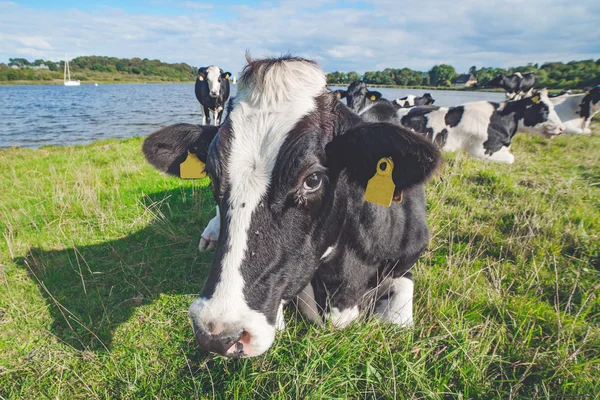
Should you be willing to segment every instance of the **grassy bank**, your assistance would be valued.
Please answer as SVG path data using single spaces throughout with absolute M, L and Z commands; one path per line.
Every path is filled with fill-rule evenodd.
M 108 141 L 80 147 L 0 150 L 0 340 L 0 397 L 13 399 L 176 398 L 554 398 L 581 395 L 589 399 L 600 393 L 600 149 L 600 135 L 586 137 L 566 136 L 550 141 L 521 134 L 512 146 L 517 162 L 511 166 L 479 162 L 460 154 L 447 154 L 442 173 L 428 185 L 429 220 L 433 238 L 429 249 L 416 267 L 415 328 L 401 331 L 372 321 L 362 322 L 342 331 L 315 327 L 291 310 L 287 312 L 288 329 L 279 334 L 274 346 L 265 356 L 249 360 L 225 360 L 197 349 L 186 312 L 207 274 L 212 254 L 198 254 L 196 247 L 204 224 L 212 217 L 214 204 L 207 181 L 183 181 L 160 175 L 146 164 L 140 152 L 141 139 Z

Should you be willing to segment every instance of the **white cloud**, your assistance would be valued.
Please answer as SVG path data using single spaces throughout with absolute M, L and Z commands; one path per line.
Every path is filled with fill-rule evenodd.
M 367 4 L 339 4 L 333 0 L 320 0 L 316 3 L 305 1 L 300 7 L 297 2 L 265 3 L 253 6 L 216 7 L 208 13 L 189 15 L 183 8 L 179 16 L 161 16 L 102 9 L 90 13 L 76 10 L 43 11 L 16 5 L 3 9 L 0 15 L 0 62 L 5 62 L 20 52 L 29 51 L 32 57 L 59 60 L 67 52 L 73 57 L 80 55 L 155 58 L 170 62 L 186 62 L 195 66 L 215 64 L 233 72 L 241 70 L 244 63 L 244 53 L 248 48 L 254 57 L 290 52 L 317 60 L 328 71 L 337 70 L 361 72 L 389 67 L 405 67 L 426 70 L 439 63 L 451 63 L 460 71 L 465 71 L 471 66 L 511 66 L 532 62 L 561 61 L 600 57 L 600 31 L 597 27 L 600 5 L 596 0 L 582 0 L 568 5 L 559 0 L 500 1 L 492 0 L 485 2 L 472 0 L 451 4 L 444 0 L 402 3 L 395 0 L 372 0 Z M 168 2 L 181 7 L 186 3 L 200 10 L 208 3 Z M 29 32 L 26 44 L 21 32 Z
M 17 41 L 23 45 L 27 47 L 29 47 L 41 50 L 47 50 L 52 48 L 52 46 L 44 39 L 40 37 L 19 37 L 21 38 L 17 38 Z

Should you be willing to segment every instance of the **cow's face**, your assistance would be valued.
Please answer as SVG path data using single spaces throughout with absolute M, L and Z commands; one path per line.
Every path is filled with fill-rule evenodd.
M 505 76 L 502 74 L 498 74 L 498 75 L 488 82 L 487 85 L 489 87 L 500 87 L 504 82 Z
M 210 275 L 199 297 L 190 308 L 189 313 L 198 343 L 206 349 L 230 357 L 259 356 L 272 345 L 275 335 L 275 323 L 283 300 L 293 299 L 307 284 L 314 274 L 320 258 L 334 239 L 331 234 L 344 216 L 351 201 L 362 206 L 365 184 L 375 173 L 377 161 L 383 157 L 392 157 L 399 173 L 393 177 L 398 191 L 423 181 L 437 165 L 439 154 L 435 147 L 426 140 L 402 128 L 386 124 L 369 124 L 350 129 L 361 121 L 337 102 L 335 94 L 326 92 L 324 74 L 316 64 L 302 59 L 286 58 L 275 60 L 251 61 L 240 79 L 234 108 L 211 144 L 207 165 L 221 217 L 221 229 Z
M 564 130 L 564 126 L 554 108 L 553 104 L 549 99 L 547 89 L 542 89 L 531 97 L 520 100 L 523 104 L 524 110 L 521 129 L 530 132 L 541 134 L 546 137 L 551 137 L 560 134 Z
M 215 66 L 210 66 L 208 67 L 199 68 L 197 76 L 197 81 L 205 82 L 209 90 L 209 95 L 214 98 L 218 97 L 220 93 L 223 80 L 227 80 L 231 76 L 231 72 L 223 72 L 219 67 Z
M 376 91 L 369 91 L 364 81 L 356 81 L 351 83 L 346 91 L 341 91 L 341 98 L 346 98 L 347 106 L 355 113 L 359 114 L 368 109 L 371 105 L 382 97 L 381 93 Z

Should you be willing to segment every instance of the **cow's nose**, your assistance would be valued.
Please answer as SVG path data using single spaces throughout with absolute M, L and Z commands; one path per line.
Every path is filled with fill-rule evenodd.
M 217 97 L 218 93 L 211 91 L 210 94 L 211 97 Z
M 195 336 L 198 343 L 203 349 L 228 357 L 236 358 L 240 358 L 244 356 L 244 343 L 249 341 L 249 334 L 244 330 L 224 331 L 217 334 L 212 334 L 193 324 L 194 326 Z

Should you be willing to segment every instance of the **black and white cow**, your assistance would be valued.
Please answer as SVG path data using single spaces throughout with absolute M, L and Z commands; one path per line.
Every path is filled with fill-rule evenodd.
M 514 162 L 514 155 L 509 152 L 512 139 L 518 131 L 523 131 L 540 134 L 546 137 L 550 137 L 561 133 L 564 127 L 544 89 L 532 96 L 523 99 L 498 103 L 483 101 L 469 103 L 451 108 L 427 106 L 408 109 L 400 109 L 397 113 L 396 122 L 424 135 L 435 143 L 441 150 L 451 152 L 459 150 L 465 151 L 474 158 L 511 164 Z
M 522 74 L 518 72 L 509 76 L 501 74 L 498 75 L 487 84 L 488 87 L 494 87 L 503 88 L 506 92 L 507 99 L 518 99 L 531 96 L 536 82 L 536 75 L 532 72 Z
M 199 68 L 195 85 L 195 94 L 197 99 L 201 105 L 203 113 L 201 125 L 211 125 L 211 118 L 210 113 L 213 112 L 213 121 L 214 125 L 220 125 L 222 114 L 230 94 L 230 86 L 229 82 L 230 72 L 224 72 L 217 66 L 213 66 Z
M 283 304 L 298 297 L 299 308 L 312 320 L 321 323 L 326 319 L 339 328 L 345 326 L 366 310 L 365 298 L 381 295 L 373 312 L 382 319 L 403 326 L 411 325 L 413 286 L 411 268 L 428 244 L 429 236 L 426 220 L 426 204 L 423 183 L 439 165 L 440 153 L 431 142 L 403 127 L 385 123 L 365 123 L 325 89 L 325 74 L 316 63 L 298 58 L 284 57 L 277 59 L 249 60 L 238 82 L 238 92 L 233 110 L 218 130 L 203 127 L 193 134 L 175 137 L 160 131 L 148 136 L 144 151 L 149 161 L 159 170 L 171 171 L 189 149 L 196 149 L 211 140 L 205 160 L 220 213 L 220 236 L 209 277 L 200 295 L 190 307 L 189 313 L 197 341 L 205 349 L 230 357 L 248 357 L 260 355 L 272 346 L 277 328 L 283 326 Z M 378 169 L 392 177 L 394 201 L 389 208 L 364 201 L 365 188 Z M 381 162 L 387 157 L 394 163 Z
M 565 125 L 565 133 L 582 134 L 590 134 L 591 131 L 589 127 L 591 120 L 600 110 L 600 85 L 582 94 L 557 96 L 549 99 L 553 103 L 557 114 Z
M 394 100 L 392 104 L 398 108 L 408 108 L 418 106 L 433 105 L 435 101 L 432 97 L 430 93 L 425 93 L 422 97 L 418 97 L 414 95 L 409 95 L 405 97 Z
M 569 89 L 563 89 L 562 91 L 557 94 L 549 94 L 549 98 L 560 97 L 560 96 L 571 95 L 573 94 L 571 90 Z
M 350 84 L 347 90 L 340 90 L 336 91 L 339 99 L 346 99 L 346 103 L 349 109 L 360 116 L 364 120 L 368 122 L 384 122 L 393 119 L 398 108 L 388 100 L 383 98 L 380 92 L 376 91 L 372 91 L 368 89 L 366 83 L 362 81 L 355 81 Z

